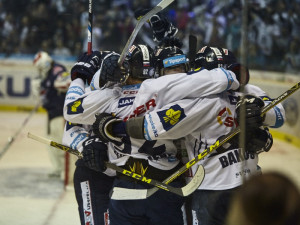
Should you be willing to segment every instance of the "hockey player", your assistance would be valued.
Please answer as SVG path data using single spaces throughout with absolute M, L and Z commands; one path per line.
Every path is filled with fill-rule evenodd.
M 193 196 L 192 211 L 193 209 L 194 224 L 224 224 L 228 208 L 232 193 L 243 183 L 243 179 L 247 179 L 254 174 L 261 173 L 258 169 L 258 154 L 264 151 L 269 151 L 272 145 L 272 137 L 268 131 L 263 126 L 279 127 L 283 124 L 284 118 L 284 111 L 281 103 L 268 112 L 264 118 L 260 117 L 260 109 L 271 100 L 260 88 L 248 84 L 245 88 L 246 97 L 249 101 L 246 105 L 246 130 L 247 134 L 246 143 L 246 149 L 245 153 L 239 152 L 238 139 L 234 138 L 226 145 L 199 162 L 204 166 L 206 174 L 203 182 Z M 103 113 L 103 121 L 100 121 L 101 126 L 99 127 L 101 139 L 114 139 L 119 137 L 128 136 L 144 139 L 149 141 L 158 140 L 175 139 L 185 137 L 185 143 L 190 159 L 194 158 L 216 142 L 219 138 L 228 133 L 238 126 L 240 105 L 246 102 L 238 100 L 241 93 L 230 91 L 202 98 L 185 99 L 168 104 L 161 109 L 156 108 L 155 111 L 149 112 L 143 117 L 138 117 L 124 122 L 108 116 Z M 208 47 L 204 47 L 198 52 L 195 63 L 199 67 L 207 67 L 215 71 L 217 67 L 230 67 L 230 64 L 237 62 L 231 56 L 227 49 Z M 192 167 L 194 173 L 196 167 Z M 134 131 L 130 128 L 135 127 Z M 202 72 L 206 70 L 202 68 Z M 102 129 L 106 127 L 109 129 Z
M 142 115 L 147 111 L 152 110 L 157 106 L 162 105 L 163 101 L 167 102 L 177 98 L 198 96 L 200 92 L 204 95 L 218 91 L 227 90 L 227 88 L 238 88 L 238 84 L 233 73 L 223 70 L 217 70 L 213 76 L 208 73 L 207 77 L 200 74 L 191 77 L 184 73 L 179 74 L 168 77 L 163 77 L 156 79 L 147 79 L 142 84 L 118 87 L 112 89 L 108 88 L 83 94 L 84 87 L 84 83 L 79 79 L 74 80 L 70 87 L 69 95 L 67 96 L 65 106 L 65 117 L 72 122 L 83 123 L 90 123 L 95 121 L 92 112 L 101 112 L 103 108 L 104 111 L 119 114 L 125 112 L 124 119 Z M 152 170 L 151 177 L 159 175 L 160 181 L 175 168 L 179 163 L 175 156 L 176 152 L 172 141 L 164 142 L 140 142 L 134 140 L 127 140 L 121 145 L 109 143 L 109 149 L 113 149 L 115 153 L 118 153 L 119 159 L 109 159 L 118 165 L 127 167 L 137 165 L 141 167 L 149 166 L 146 172 Z M 149 67 L 148 56 L 145 55 L 146 51 L 145 47 L 139 46 L 133 46 L 130 51 L 131 57 L 135 56 L 134 52 L 144 56 L 139 60 L 129 62 L 130 74 L 133 79 L 140 75 L 144 79 L 154 75 L 153 67 Z M 149 208 L 141 218 L 145 219 L 146 214 L 151 215 L 147 220 L 163 220 L 166 225 L 168 222 L 173 225 L 177 223 L 182 224 L 182 214 L 179 205 L 165 206 L 171 203 L 166 199 L 170 193 L 162 195 L 158 193 L 156 198 L 160 198 L 161 207 L 166 208 L 166 206 L 171 213 L 172 207 L 176 207 L 177 214 L 168 219 L 164 216 L 155 216 L 152 208 Z M 127 212 L 125 205 L 130 203 L 122 201 L 115 201 L 114 207 L 121 207 L 123 211 L 110 209 L 111 222 L 117 219 L 118 223 L 126 224 L 126 221 L 120 222 L 120 220 L 126 218 L 120 212 Z M 101 71 L 106 71 L 104 70 L 106 60 L 104 60 L 101 70 L 94 77 L 91 84 L 93 88 L 99 88 L 99 76 Z M 137 186 L 134 182 L 130 182 L 119 179 L 116 185 Z M 101 101 L 107 98 L 112 98 L 115 103 L 109 109 L 107 104 Z M 194 90 L 189 89 L 189 92 L 177 92 L 178 88 L 194 87 Z M 141 159 L 133 162 L 127 160 L 129 157 Z M 186 59 L 182 54 L 180 62 L 185 64 Z M 174 52 L 177 59 L 180 55 L 170 47 L 171 52 Z M 156 224 L 161 224 L 157 221 L 152 222 Z M 171 93 L 166 95 L 167 88 L 169 92 Z M 132 70 L 137 73 L 132 75 Z M 179 199 L 176 195 L 173 199 Z M 133 210 L 131 207 L 127 213 Z M 154 172 L 158 169 L 161 172 Z M 149 202 L 153 202 L 153 197 Z M 130 201 L 132 206 L 133 208 L 133 202 Z M 98 75 L 98 83 L 96 78 Z M 142 209 L 140 205 L 138 208 Z M 162 171 L 167 170 L 167 172 Z
M 48 53 L 41 51 L 36 54 L 33 61 L 33 64 L 37 69 L 39 73 L 39 77 L 31 81 L 31 86 L 33 94 L 41 102 L 42 106 L 46 109 L 47 113 L 48 120 L 47 125 L 47 134 L 50 139 L 59 142 L 62 140 L 63 133 L 64 127 L 63 108 L 66 92 L 68 88 L 71 81 L 69 74 L 67 71 L 66 67 L 56 62 L 50 57 Z M 49 154 L 50 158 L 53 168 L 48 177 L 57 177 L 63 179 L 64 173 L 64 152 L 55 151 L 49 147 Z
M 109 218 L 108 205 L 110 200 L 109 195 L 114 179 L 115 173 L 108 173 L 102 173 L 102 165 L 100 165 L 102 161 L 97 161 L 98 158 L 102 158 L 108 161 L 106 152 L 107 146 L 92 135 L 91 126 L 75 123 L 66 122 L 63 140 L 63 144 L 67 145 L 79 151 L 84 155 L 84 159 L 78 159 L 75 164 L 76 166 L 73 179 L 76 200 L 78 205 L 78 209 L 81 225 L 91 224 L 96 225 L 104 225 L 109 224 Z M 75 93 L 80 95 L 80 94 L 91 92 L 91 87 L 85 87 L 85 83 L 90 83 L 93 76 L 99 68 L 103 59 L 109 54 L 114 55 L 114 52 L 102 51 L 100 52 L 96 51 L 89 55 L 83 54 L 78 58 L 78 62 L 74 65 L 71 71 L 72 84 L 67 93 L 67 99 Z M 106 101 L 112 97 L 112 95 L 106 95 L 110 98 L 105 99 L 105 91 L 109 91 L 109 88 L 103 91 L 102 101 Z M 81 87 L 73 84 L 77 82 L 83 84 Z M 92 152 L 88 149 L 98 149 L 98 151 Z M 75 113 L 78 108 L 74 106 L 73 110 Z M 94 161 L 88 160 L 91 156 Z M 100 81 L 104 84 L 105 80 Z

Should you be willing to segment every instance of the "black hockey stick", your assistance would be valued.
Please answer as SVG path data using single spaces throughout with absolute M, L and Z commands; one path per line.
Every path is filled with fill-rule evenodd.
M 238 127 L 229 133 L 219 140 L 218 140 L 212 145 L 187 163 L 177 171 L 163 181 L 163 182 L 167 184 L 171 182 L 175 179 L 177 178 L 202 159 L 207 156 L 207 155 L 221 146 L 227 142 L 231 139 L 241 131 L 240 127 Z M 113 194 L 111 198 L 114 199 L 125 200 L 134 198 L 135 199 L 144 199 L 150 196 L 155 193 L 158 189 L 159 188 L 153 187 L 155 188 L 148 189 L 144 189 L 147 194 L 142 196 L 141 198 L 135 197 L 135 193 L 130 189 L 123 188 L 119 190 L 120 189 L 114 188 L 113 190 Z M 262 109 L 261 113 L 261 117 L 262 116 L 271 109 L 278 104 L 284 100 L 295 92 L 300 88 L 300 82 L 298 82 L 298 83 L 282 94 L 275 99 Z M 143 190 L 137 190 L 137 191 L 142 192 Z
M 145 22 L 149 20 L 151 17 L 159 12 L 164 9 L 174 1 L 175 0 L 162 0 L 161 2 L 146 14 L 140 19 L 138 21 L 134 29 L 125 46 L 122 52 L 118 61 L 118 65 L 121 66 L 122 66 L 123 63 L 126 55 L 127 54 L 129 49 L 133 43 L 137 35 L 137 34 Z
M 30 119 L 38 110 L 40 106 L 40 102 L 38 102 L 32 110 L 31 110 L 29 114 L 25 119 L 19 128 L 15 133 L 14 135 L 9 137 L 8 140 L 8 141 L 2 150 L 1 149 L 0 156 L 0 160 L 4 154 L 9 148 L 16 139 L 22 130 L 26 125 Z
M 190 62 L 191 68 L 191 70 L 195 69 L 193 63 L 194 60 L 197 52 L 197 37 L 194 35 L 190 34 L 189 37 L 189 48 L 188 57 Z
M 168 191 L 181 196 L 187 196 L 194 192 L 200 185 L 202 182 L 204 178 L 204 167 L 200 166 L 195 175 L 192 181 L 193 182 L 190 182 L 185 186 L 181 188 L 171 187 L 173 186 L 168 185 L 156 180 L 154 180 L 127 170 L 117 166 L 114 164 L 107 162 L 106 163 L 107 167 L 127 176 L 131 177 L 135 179 L 149 184 L 157 187 L 166 191 Z M 30 133 L 28 133 L 28 137 L 35 140 L 40 142 L 62 150 L 66 152 L 68 152 L 75 155 L 79 158 L 82 158 L 82 154 L 77 150 L 73 149 L 69 147 L 50 140 Z

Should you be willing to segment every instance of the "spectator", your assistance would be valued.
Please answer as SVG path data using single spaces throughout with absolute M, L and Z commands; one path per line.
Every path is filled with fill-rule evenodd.
M 86 52 L 86 46 L 88 15 L 88 5 L 83 1 L 70 0 L 44 1 L 32 1 L 20 0 L 16 1 L 2 0 L 0 4 L 0 43 L 1 41 L 0 52 L 9 55 L 16 53 L 35 54 L 47 41 L 47 52 L 52 53 L 52 49 L 56 47 L 53 40 L 62 39 L 64 45 L 73 56 L 78 55 L 74 47 L 79 41 Z M 243 7 L 242 1 L 226 0 L 219 1 L 205 0 L 200 5 L 198 0 L 179 0 L 176 4 L 172 4 L 163 12 L 179 28 L 178 33 L 187 38 L 190 33 L 199 36 L 199 45 L 220 45 L 224 44 L 238 56 L 241 42 Z M 260 1 L 254 0 L 247 3 L 249 13 L 247 30 L 249 41 L 255 45 L 257 49 L 258 58 L 263 58 L 265 64 L 262 69 L 258 63 L 253 65 L 252 69 L 275 70 L 284 71 L 280 64 L 281 58 L 286 52 L 291 40 L 298 38 L 300 31 L 299 0 L 289 1 L 280 1 L 268 0 Z M 109 1 L 101 0 L 93 6 L 94 13 L 93 42 L 93 49 L 111 50 L 120 51 L 124 46 L 136 23 L 132 13 L 139 8 L 151 8 L 158 4 L 161 0 L 145 0 L 141 1 L 119 0 Z M 150 43 L 146 33 L 141 33 L 146 30 L 145 25 L 137 36 L 136 42 Z M 288 72 L 295 73 L 295 69 Z
M 293 181 L 284 175 L 277 172 L 266 172 L 265 174 L 254 176 L 244 183 L 238 192 L 236 193 L 232 203 L 230 212 L 227 221 L 227 225 L 264 225 L 268 224 L 277 225 L 300 225 L 300 193 L 298 188 Z
M 282 67 L 285 68 L 285 72 L 292 73 L 299 73 L 300 69 L 300 52 L 299 47 L 298 47 L 300 43 L 296 40 L 292 40 L 289 46 L 288 52 L 285 54 L 281 64 Z
M 56 56 L 61 56 L 66 57 L 71 56 L 71 54 L 70 50 L 66 47 L 65 46 L 62 40 L 63 39 L 58 39 L 56 42 L 56 46 L 54 50 L 53 51 L 53 55 Z

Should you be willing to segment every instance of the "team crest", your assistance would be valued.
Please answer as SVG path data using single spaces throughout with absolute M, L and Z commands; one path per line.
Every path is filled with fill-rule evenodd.
M 83 113 L 84 110 L 82 106 L 83 100 L 84 99 L 79 99 L 77 100 L 72 102 L 67 105 L 67 112 L 69 115 Z
M 157 113 L 163 126 L 166 131 L 170 129 L 183 119 L 186 117 L 186 116 L 183 109 L 178 105 L 177 104 L 167 109 L 169 110 L 164 110 Z

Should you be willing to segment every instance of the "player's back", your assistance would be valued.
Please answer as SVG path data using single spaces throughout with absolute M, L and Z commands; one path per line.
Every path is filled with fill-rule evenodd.
M 125 137 L 121 145 L 117 145 L 113 143 L 109 143 L 109 145 L 114 152 L 118 157 L 118 159 L 111 159 L 113 163 L 120 165 L 124 164 L 127 158 L 126 155 L 129 155 L 134 158 L 144 159 L 148 160 L 149 164 L 154 167 L 164 170 L 168 170 L 173 168 L 178 165 L 179 161 L 176 157 L 177 151 L 176 147 L 172 140 L 157 140 L 151 141 L 131 138 Z M 131 117 L 142 116 L 147 112 L 152 111 L 157 106 L 156 101 L 157 94 L 150 92 L 138 95 L 140 84 L 136 85 L 131 85 L 123 86 L 119 98 L 115 100 L 111 107 L 110 111 L 120 118 L 126 120 Z

